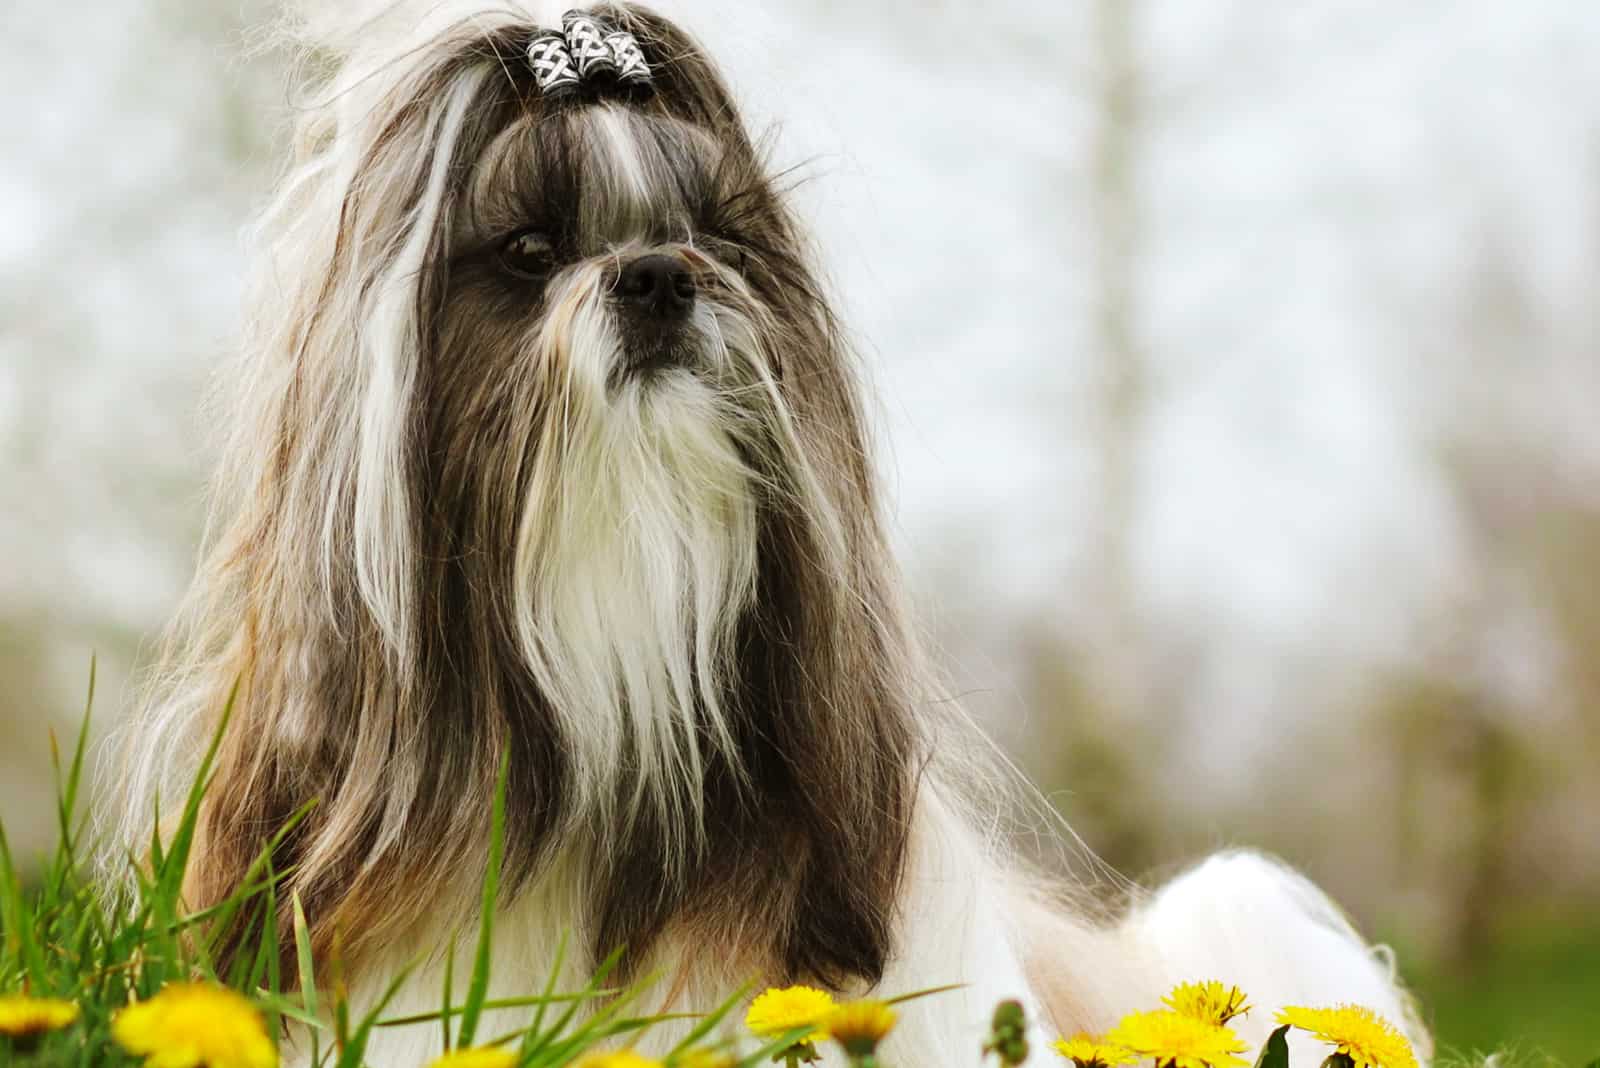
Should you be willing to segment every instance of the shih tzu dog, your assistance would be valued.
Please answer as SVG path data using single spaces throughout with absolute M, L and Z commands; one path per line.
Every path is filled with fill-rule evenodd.
M 570 931 L 572 979 L 619 945 L 633 973 L 661 972 L 657 1008 L 704 1009 L 743 981 L 807 981 L 847 994 L 965 984 L 959 991 L 912 1004 L 886 1055 L 893 1065 L 971 1065 L 994 1002 L 1020 997 L 1045 1031 L 1103 1027 L 1182 980 L 1217 977 L 1243 985 L 1261 1007 L 1246 1036 L 1259 1039 L 1281 1003 L 1359 1000 L 1422 1034 L 1387 966 L 1305 880 L 1253 854 L 1219 856 L 1113 916 L 1028 870 L 995 832 L 1005 776 L 923 663 L 889 550 L 857 372 L 796 220 L 712 60 L 676 23 L 638 6 L 532 10 L 526 2 L 442 3 L 395 11 L 313 43 L 332 71 L 299 115 L 291 164 L 255 232 L 258 266 L 242 359 L 224 378 L 232 401 L 206 556 L 130 738 L 128 841 L 148 842 L 149 796 L 179 790 L 236 683 L 237 699 L 203 815 L 188 899 L 200 908 L 230 893 L 276 830 L 315 800 L 274 856 L 324 958 L 337 945 L 357 1008 L 414 962 L 391 1012 L 434 1010 L 453 937 L 474 927 L 497 771 L 508 754 L 506 888 L 495 930 L 495 995 L 535 993 Z M 437 1026 L 383 1029 L 368 1052 L 373 1065 L 421 1064 L 438 1040 Z

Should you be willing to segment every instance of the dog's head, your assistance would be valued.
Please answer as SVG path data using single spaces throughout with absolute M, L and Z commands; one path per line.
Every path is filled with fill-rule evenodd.
M 347 955 L 384 946 L 446 893 L 471 890 L 500 755 L 508 753 L 511 883 L 532 884 L 554 857 L 583 874 L 593 910 L 580 921 L 599 952 L 628 941 L 638 960 L 670 925 L 688 925 L 777 973 L 836 980 L 876 976 L 884 961 L 918 758 L 910 705 L 922 695 L 883 537 L 855 374 L 780 184 L 745 130 L 729 89 L 699 46 L 672 22 L 632 5 L 590 11 L 602 31 L 629 33 L 650 73 L 648 88 L 594 77 L 552 95 L 528 55 L 553 23 L 500 4 L 394 46 L 357 48 L 302 115 L 295 162 L 259 226 L 260 268 L 216 506 L 214 540 L 140 727 L 139 784 L 148 790 L 215 717 L 235 679 L 242 689 L 207 810 L 196 895 L 224 896 L 277 826 L 313 798 L 319 803 L 278 848 L 323 940 L 342 928 Z
M 716 752 L 737 756 L 731 713 L 740 628 L 758 608 L 762 555 L 782 551 L 817 575 L 847 571 L 851 549 L 843 517 L 863 506 L 867 487 L 850 369 L 799 232 L 716 71 L 674 26 L 634 8 L 595 11 L 600 30 L 632 33 L 652 74 L 645 91 L 594 75 L 556 99 L 529 78 L 525 26 L 489 44 L 513 68 L 488 67 L 489 84 L 464 97 L 460 180 L 433 229 L 420 307 L 423 494 L 444 507 L 427 536 L 449 544 L 463 562 L 444 570 L 508 596 L 478 599 L 471 611 L 494 616 L 561 725 L 574 787 L 608 823 L 653 804 L 667 833 L 696 835 L 703 818 L 701 781 Z M 623 751 L 633 758 L 627 797 L 612 782 Z M 376 558 L 393 531 L 371 527 Z

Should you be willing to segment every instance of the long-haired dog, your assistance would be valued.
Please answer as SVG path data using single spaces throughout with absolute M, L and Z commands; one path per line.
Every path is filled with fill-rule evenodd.
M 584 41 L 535 63 L 563 12 L 502 3 L 434 4 L 313 42 L 333 71 L 298 117 L 293 160 L 256 231 L 257 269 L 243 357 L 223 379 L 232 400 L 206 555 L 130 739 L 126 844 L 149 842 L 150 796 L 177 796 L 237 683 L 237 700 L 204 809 L 188 895 L 196 908 L 227 895 L 286 820 L 316 801 L 274 855 L 323 959 L 337 948 L 358 1005 L 417 960 L 391 1011 L 436 1009 L 444 960 L 457 933 L 474 927 L 498 768 L 509 757 L 506 889 L 495 932 L 495 993 L 535 992 L 571 931 L 571 978 L 620 945 L 634 974 L 660 970 L 659 1005 L 703 1009 L 744 980 L 806 981 L 849 993 L 963 983 L 962 990 L 909 1006 L 890 1063 L 970 1065 L 996 999 L 1020 997 L 1049 1030 L 1103 1027 L 1181 980 L 1216 976 L 1243 985 L 1263 1008 L 1245 1031 L 1258 1038 L 1282 1002 L 1361 1000 L 1420 1033 L 1389 973 L 1319 893 L 1294 874 L 1250 854 L 1216 858 L 1110 918 L 1027 871 L 999 839 L 1002 774 L 919 654 L 889 550 L 856 369 L 796 221 L 717 68 L 677 24 L 637 6 L 595 8 L 590 28 L 628 34 L 648 82 L 582 71 Z M 368 1053 L 374 1065 L 422 1063 L 438 1027 L 384 1029 Z

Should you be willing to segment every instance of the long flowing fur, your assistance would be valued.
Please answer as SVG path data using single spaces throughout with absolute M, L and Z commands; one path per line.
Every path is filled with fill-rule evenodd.
M 419 947 L 437 956 L 470 903 L 485 861 L 485 820 L 501 755 L 509 752 L 507 990 L 535 980 L 560 928 L 578 931 L 594 959 L 626 943 L 630 962 L 674 968 L 680 992 L 705 992 L 753 974 L 851 988 L 972 981 L 961 1011 L 920 1019 L 925 1059 L 948 1060 L 995 996 L 1028 996 L 1063 1026 L 1101 1021 L 1150 997 L 1169 977 L 1153 931 L 1184 913 L 1179 897 L 1109 926 L 1017 865 L 992 827 L 1004 776 L 926 666 L 902 607 L 902 585 L 887 547 L 857 372 L 798 228 L 717 71 L 678 26 L 639 7 L 599 9 L 638 36 L 657 74 L 653 96 L 548 106 L 533 88 L 522 52 L 554 15 L 505 4 L 446 18 L 446 4 L 331 34 L 345 52 L 299 120 L 292 164 L 252 236 L 258 266 L 245 345 L 224 380 L 227 430 L 203 561 L 138 713 L 125 729 L 124 847 L 148 842 L 154 797 L 177 797 L 235 684 L 239 697 L 204 811 L 189 895 L 195 907 L 221 899 L 294 812 L 315 803 L 273 858 L 306 908 L 319 953 L 338 947 L 356 974 L 379 975 Z M 670 254 L 697 279 L 696 308 L 656 374 L 629 370 L 647 345 L 614 307 L 618 272 L 644 254 Z M 495 258 L 507 235 L 535 223 L 550 236 L 556 262 L 537 286 L 510 279 Z M 1334 939 L 1350 968 L 1400 1011 L 1393 984 L 1347 931 Z

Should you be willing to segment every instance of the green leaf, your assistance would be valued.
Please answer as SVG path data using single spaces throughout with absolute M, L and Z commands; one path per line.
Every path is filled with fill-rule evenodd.
M 1256 1068 L 1289 1068 L 1289 1056 L 1286 1035 L 1290 1028 L 1287 1024 L 1273 1031 L 1263 1045 L 1256 1063 Z
M 506 791 L 508 781 L 510 751 L 508 747 L 501 757 L 492 812 L 489 849 L 482 893 L 479 936 L 474 964 L 458 1034 L 458 1042 L 461 1047 L 470 1047 L 473 1043 L 488 990 L 493 934 L 494 913 L 497 905 L 500 878 L 504 852 Z

